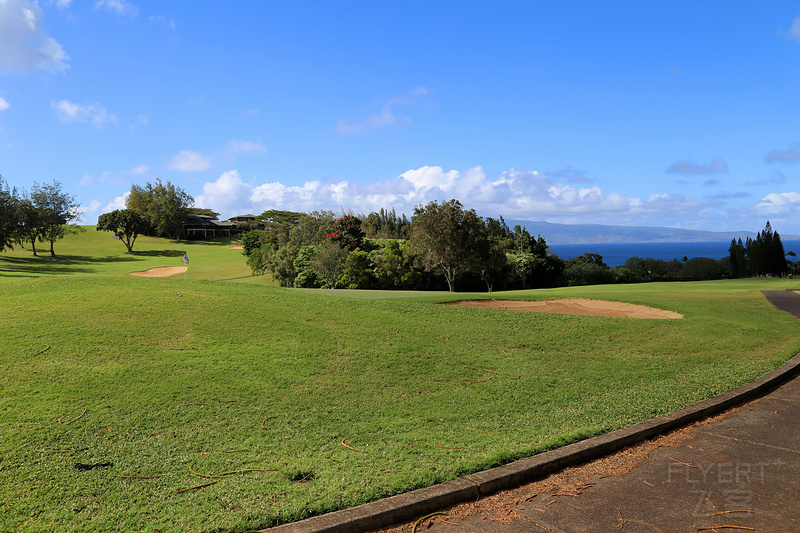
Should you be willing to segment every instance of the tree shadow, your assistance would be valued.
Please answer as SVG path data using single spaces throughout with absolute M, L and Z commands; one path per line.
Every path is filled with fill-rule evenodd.
M 58 255 L 54 257 L 42 254 L 37 256 L 22 257 L 16 256 L 0 256 L 0 272 L 5 272 L 37 274 L 57 274 L 93 273 L 98 270 L 92 265 L 102 263 L 114 263 L 140 261 L 141 259 L 129 256 L 108 256 L 104 257 L 73 255 Z
M 121 255 L 101 257 L 94 256 L 64 255 L 53 258 L 47 258 L 52 259 L 55 263 L 66 264 L 82 264 L 105 263 L 116 263 L 135 262 L 140 260 L 129 255 Z
M 182 257 L 184 253 L 183 251 L 173 250 L 157 250 L 139 251 L 135 250 L 129 254 L 125 254 L 130 257 L 134 257 L 138 256 L 145 257 Z
M 216 237 L 218 238 L 200 239 L 187 239 L 180 241 L 170 241 L 174 244 L 191 246 L 204 245 L 208 246 L 211 245 L 215 246 L 230 245 L 239 242 L 240 237 Z
M 9 261 L 0 261 L 0 276 L 4 273 L 14 273 L 16 277 L 38 277 L 34 275 L 51 275 L 68 274 L 85 273 L 87 274 L 96 272 L 96 268 L 72 266 L 65 264 L 52 265 L 54 264 L 34 263 L 10 262 Z M 30 274 L 30 276 L 23 275 Z

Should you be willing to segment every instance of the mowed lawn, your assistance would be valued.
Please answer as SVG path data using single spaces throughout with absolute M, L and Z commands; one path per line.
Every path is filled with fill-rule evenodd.
M 577 296 L 644 304 L 685 314 L 677 321 L 558 315 L 441 306 L 437 302 L 490 295 L 291 290 L 276 287 L 265 277 L 220 281 L 248 274 L 242 254 L 226 244 L 177 243 L 155 239 L 142 242 L 142 256 L 125 257 L 123 244 L 109 239 L 93 248 L 79 244 L 97 239 L 85 233 L 58 244 L 69 264 L 46 258 L 25 261 L 24 250 L 0 257 L 0 531 L 244 531 L 295 520 L 447 480 L 640 421 L 730 389 L 775 368 L 800 350 L 800 328 L 795 318 L 774 309 L 758 291 L 792 288 L 792 280 L 765 279 L 695 283 L 666 283 L 493 293 L 493 298 L 542 299 Z M 178 266 L 185 250 L 191 259 L 187 278 L 138 278 L 127 272 L 158 266 Z
M 94 226 L 86 226 L 81 233 L 68 236 L 55 244 L 56 259 L 50 256 L 49 244 L 37 243 L 38 258 L 33 256 L 29 244 L 0 254 L 0 283 L 44 276 L 96 275 L 124 277 L 132 272 L 161 267 L 183 267 L 181 259 L 186 252 L 190 261 L 186 279 L 226 279 L 243 277 L 256 282 L 273 284 L 269 276 L 252 276 L 241 250 L 232 248 L 235 241 L 229 238 L 210 241 L 176 241 L 143 236 L 138 237 L 133 246 L 134 253 L 127 253 L 124 243 L 114 239 L 110 232 L 97 232 Z

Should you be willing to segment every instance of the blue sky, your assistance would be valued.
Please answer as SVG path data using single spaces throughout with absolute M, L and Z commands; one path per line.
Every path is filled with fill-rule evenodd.
M 481 215 L 552 222 L 662 226 L 712 230 L 761 230 L 768 218 L 781 234 L 800 234 L 800 1 L 542 2 L 374 2 L 188 2 L 126 0 L 0 0 L 0 172 L 10 185 L 22 188 L 56 180 L 83 205 L 85 223 L 95 223 L 97 215 L 122 206 L 131 185 L 168 179 L 194 197 L 196 206 L 212 208 L 226 217 L 272 209 L 369 212 L 384 207 L 411 214 L 415 205 L 454 198 Z

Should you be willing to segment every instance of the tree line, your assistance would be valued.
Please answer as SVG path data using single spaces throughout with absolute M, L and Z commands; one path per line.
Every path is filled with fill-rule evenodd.
M 416 207 L 410 220 L 404 215 L 385 209 L 365 215 L 346 214 L 338 217 L 330 210 L 305 213 L 271 210 L 260 215 L 265 228 L 245 233 L 242 238 L 245 256 L 254 274 L 269 272 L 282 286 L 375 289 L 407 289 L 416 290 L 481 286 L 490 291 L 495 288 L 542 287 L 555 285 L 565 266 L 565 262 L 550 252 L 542 236 L 534 237 L 522 227 L 509 228 L 502 219 L 482 218 L 472 209 L 466 209 L 456 199 L 441 203 L 433 202 Z
M 181 188 L 168 181 L 163 182 L 158 178 L 155 183 L 147 182 L 144 187 L 134 184 L 126 198 L 126 208 L 103 214 L 98 217 L 97 231 L 110 231 L 125 245 L 128 252 L 132 252 L 135 241 L 139 235 L 155 236 L 180 240 L 187 215 L 194 212 L 219 215 L 208 210 L 197 210 L 192 208 L 194 199 Z
M 269 272 L 282 286 L 375 289 L 447 289 L 484 290 L 527 288 L 686 279 L 711 279 L 764 275 L 779 276 L 795 265 L 785 257 L 797 258 L 793 251 L 786 254 L 779 234 L 769 224 L 754 238 L 732 240 L 728 256 L 720 260 L 702 257 L 667 260 L 631 257 L 621 266 L 610 268 L 599 254 L 588 253 L 565 260 L 552 253 L 543 237 L 531 235 L 524 226 L 509 227 L 502 218 L 483 218 L 453 199 L 416 206 L 411 219 L 385 208 L 365 215 L 336 215 L 330 211 L 299 212 L 268 210 L 258 218 L 262 229 L 245 232 L 241 238 L 248 264 L 254 274 Z M 63 191 L 60 183 L 34 184 L 29 192 L 10 188 L 0 175 L 0 251 L 18 244 L 29 244 L 35 256 L 37 242 L 49 244 L 51 256 L 55 257 L 54 242 L 83 228 L 73 224 L 81 216 L 75 197 Z M 219 213 L 193 207 L 193 198 L 181 188 L 160 180 L 140 186 L 134 184 L 126 198 L 126 207 L 99 216 L 96 230 L 112 232 L 131 253 L 138 234 L 180 239 L 187 214 L 205 214 L 216 218 Z
M 781 276 L 787 271 L 787 255 L 795 259 L 797 255 L 793 252 L 786 253 L 779 233 L 773 230 L 768 220 L 765 229 L 757 234 L 756 238 L 747 237 L 745 244 L 741 239 L 733 239 L 729 248 L 730 266 L 732 277 L 743 277 L 767 275 L 772 276 Z
M 473 209 L 466 209 L 456 200 L 417 206 L 410 220 L 385 209 L 365 215 L 348 214 L 340 216 L 328 211 L 306 213 L 270 210 L 259 216 L 264 228 L 244 233 L 242 240 L 247 261 L 254 275 L 269 272 L 282 286 L 373 289 L 444 289 L 483 290 L 528 288 L 669 280 L 702 280 L 735 277 L 732 258 L 717 259 L 701 257 L 666 260 L 649 258 L 631 257 L 621 266 L 610 268 L 599 254 L 588 253 L 565 260 L 552 253 L 541 235 L 533 237 L 524 226 L 509 227 L 502 218 L 481 218 Z M 756 258 L 756 249 L 766 249 L 762 242 L 779 242 L 779 236 L 772 233 L 769 227 L 750 246 L 749 257 Z M 776 265 L 773 276 L 786 271 L 786 260 L 781 269 Z
M 80 207 L 74 196 L 63 191 L 60 183 L 55 181 L 51 184 L 34 183 L 30 191 L 9 188 L 7 182 L 0 175 L 0 252 L 17 244 L 29 244 L 34 256 L 38 256 L 35 243 L 49 243 L 51 257 L 55 257 L 54 243 L 68 234 L 84 230 L 74 223 L 81 217 Z M 96 227 L 97 231 L 111 231 L 126 247 L 131 253 L 138 234 L 178 239 L 182 236 L 184 223 L 188 214 L 207 214 L 215 218 L 219 215 L 211 210 L 192 208 L 193 198 L 182 189 L 169 182 L 158 179 L 152 184 L 148 182 L 143 186 L 133 185 L 126 198 L 126 208 L 99 215 Z
M 51 184 L 34 183 L 29 192 L 15 188 L 9 188 L 7 183 L 0 175 L 0 252 L 15 245 L 30 244 L 34 256 L 38 255 L 36 248 L 36 242 L 49 244 L 50 256 L 55 257 L 54 243 L 68 234 L 82 231 L 81 227 L 74 224 L 81 216 L 75 197 L 63 191 L 59 182 L 55 181 Z

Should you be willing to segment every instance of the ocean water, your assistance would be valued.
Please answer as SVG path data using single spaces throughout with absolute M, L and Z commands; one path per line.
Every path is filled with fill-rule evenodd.
M 720 259 L 729 255 L 730 241 L 715 241 L 711 242 L 668 242 L 646 243 L 608 243 L 586 244 L 559 244 L 549 245 L 553 253 L 566 260 L 588 253 L 595 253 L 601 255 L 605 263 L 611 267 L 622 265 L 630 257 L 661 259 L 668 261 L 675 259 L 682 260 L 685 256 L 689 259 L 696 257 L 709 257 L 715 259 Z M 782 240 L 786 253 L 793 251 L 800 256 L 800 240 Z

